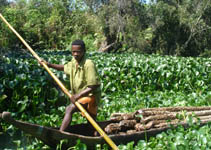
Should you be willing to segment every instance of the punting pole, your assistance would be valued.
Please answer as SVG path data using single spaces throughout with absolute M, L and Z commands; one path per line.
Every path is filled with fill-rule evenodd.
M 66 95 L 67 95 L 70 99 L 71 95 L 69 92 L 62 83 L 57 77 L 49 68 L 45 63 L 41 62 L 41 59 L 27 43 L 16 31 L 7 21 L 2 15 L 0 12 L 0 17 L 5 24 L 11 29 L 22 42 L 32 54 L 43 66 L 46 70 L 51 76 L 59 86 Z M 117 150 L 118 150 L 118 148 L 115 144 L 107 135 L 99 126 L 88 113 L 79 102 L 76 101 L 75 104 L 77 107 L 85 116 L 93 126 L 105 140 L 111 147 L 112 149 Z

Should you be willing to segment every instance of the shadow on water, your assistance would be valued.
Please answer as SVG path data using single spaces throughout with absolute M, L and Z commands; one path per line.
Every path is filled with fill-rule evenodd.
M 10 130 L 8 130 L 5 132 L 0 131 L 0 150 L 11 149 L 9 150 L 14 150 L 21 146 L 21 147 L 25 147 L 24 144 L 25 146 L 27 139 L 26 140 L 26 136 L 23 135 L 22 131 L 18 130 L 13 131 L 9 129 Z

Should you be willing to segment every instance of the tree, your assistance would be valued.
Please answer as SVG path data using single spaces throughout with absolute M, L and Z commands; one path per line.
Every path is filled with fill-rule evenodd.
M 85 1 L 90 11 L 98 17 L 101 21 L 104 37 L 105 35 L 105 40 L 101 43 L 101 47 L 100 50 L 102 51 L 115 52 L 121 50 L 119 49 L 128 50 L 130 47 L 134 47 L 141 48 L 137 46 L 140 44 L 138 42 L 134 37 L 138 37 L 141 30 L 146 28 L 146 20 L 145 7 L 143 3 L 137 0 L 130 0 L 132 1 L 124 0 L 108 0 L 104 1 L 94 0 L 87 0 Z
M 165 55 L 188 56 L 197 56 L 201 55 L 205 56 L 211 48 L 211 23 L 210 19 L 211 11 L 211 0 L 182 0 L 158 0 L 147 5 L 144 0 L 79 0 L 74 1 L 62 0 L 17 0 L 10 4 L 5 0 L 1 0 L 1 10 L 4 16 L 12 25 L 34 49 L 64 49 L 68 48 L 70 42 L 79 38 L 86 41 L 88 50 L 97 50 L 111 52 L 134 51 L 151 54 L 156 53 Z M 22 44 L 4 24 L 0 21 L 0 47 L 16 48 L 15 47 L 21 48 Z
M 0 6 L 1 10 L 6 6 L 10 5 L 8 4 L 10 3 L 6 0 L 0 0 Z
M 204 13 L 210 6 L 210 0 L 205 0 L 199 1 L 195 0 L 191 1 L 187 0 L 181 1 L 176 0 L 168 1 L 159 0 L 155 5 L 151 7 L 151 10 L 154 15 L 154 23 L 153 28 L 154 34 L 153 43 L 154 51 L 158 53 L 170 55 L 189 56 L 197 56 L 201 53 L 203 53 L 207 46 L 210 45 L 207 40 L 209 39 L 210 35 L 210 27 L 203 18 Z M 205 32 L 203 32 L 206 31 L 206 35 Z

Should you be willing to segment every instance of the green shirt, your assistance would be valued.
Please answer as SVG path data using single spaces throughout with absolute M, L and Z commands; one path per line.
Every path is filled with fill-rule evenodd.
M 70 76 L 70 85 L 72 93 L 72 94 L 76 94 L 79 93 L 84 90 L 89 86 L 94 85 L 100 85 L 100 82 L 96 67 L 92 61 L 86 58 L 86 56 L 84 56 L 81 61 L 77 67 L 77 61 L 73 58 L 71 61 L 64 65 L 64 72 Z M 95 90 L 94 89 L 93 93 L 90 93 L 90 96 L 93 95 L 95 96 L 96 102 L 98 105 L 101 95 L 101 90 L 100 86 Z

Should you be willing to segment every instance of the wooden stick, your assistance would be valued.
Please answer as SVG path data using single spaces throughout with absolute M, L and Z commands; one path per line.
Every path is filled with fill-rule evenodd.
M 167 111 L 174 112 L 183 111 L 181 110 L 185 111 L 183 110 L 190 111 L 196 111 L 207 110 L 211 110 L 211 107 L 209 106 L 203 106 L 199 107 L 168 107 L 154 108 L 148 108 L 140 109 L 140 111 Z
M 176 121 L 171 121 L 173 122 L 166 123 L 162 123 L 155 125 L 154 126 L 154 127 L 159 128 L 160 128 L 170 125 L 176 125 L 174 126 L 181 124 L 187 124 L 187 121 L 180 121 L 182 122 Z M 211 118 L 202 120 L 201 121 L 200 123 L 206 123 L 211 121 Z
M 141 119 L 141 123 L 146 123 L 150 121 L 159 120 L 168 120 L 177 119 L 176 116 L 176 114 L 169 114 L 165 115 L 161 115 L 151 116 L 147 117 L 142 120 Z
M 190 115 L 195 114 L 197 116 L 202 116 L 211 115 L 211 110 L 204 110 L 202 111 L 197 111 L 191 112 L 187 112 L 186 115 Z
M 143 123 L 144 123 L 155 120 L 169 120 L 176 119 L 177 117 L 177 115 L 184 115 L 184 117 L 188 116 L 189 115 L 204 116 L 206 116 L 211 115 L 211 110 L 206 110 L 204 111 L 199 111 L 191 112 L 183 113 L 185 112 L 180 112 L 176 113 L 176 112 L 165 114 L 159 115 L 149 116 L 145 118 L 142 120 L 140 121 Z
M 152 110 L 154 111 L 144 111 L 141 113 L 144 117 L 156 115 L 164 115 L 171 114 L 175 114 L 180 113 L 178 114 L 182 113 L 183 109 L 181 112 L 177 111 L 178 112 L 164 111 L 156 111 Z M 200 110 L 202 111 L 196 110 L 198 111 L 189 111 L 184 114 L 191 115 L 189 114 L 203 115 L 207 115 L 211 114 L 211 110 Z
M 159 111 L 161 110 L 156 111 L 152 110 L 154 111 L 144 111 L 141 113 L 144 117 L 156 115 L 161 115 L 173 113 L 169 111 Z
M 209 119 L 211 118 L 211 115 L 207 115 L 209 116 L 200 116 L 198 117 L 200 120 Z

